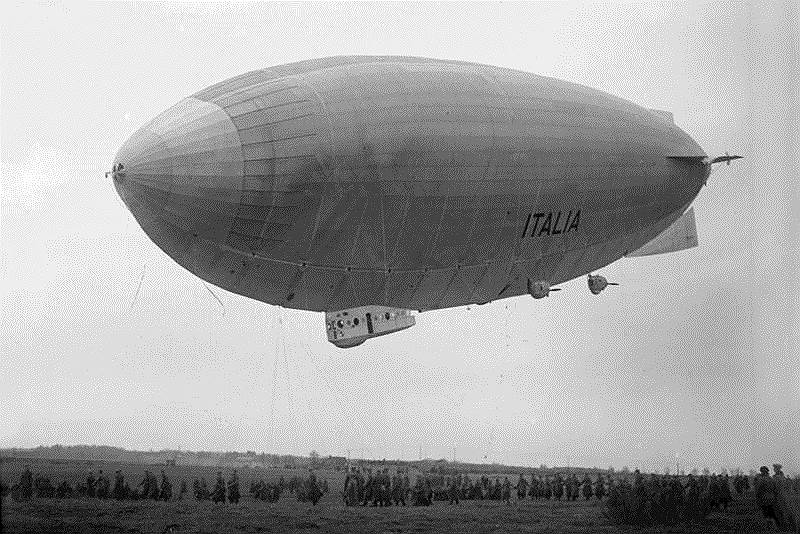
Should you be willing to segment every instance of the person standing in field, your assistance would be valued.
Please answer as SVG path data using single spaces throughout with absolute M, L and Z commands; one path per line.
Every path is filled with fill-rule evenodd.
M 211 498 L 214 503 L 225 503 L 226 485 L 221 471 L 218 471 L 216 483 L 213 491 L 211 495 Z
M 567 501 L 573 500 L 573 475 L 568 475 L 565 479 L 564 483 L 565 489 L 565 497 Z
M 398 506 L 401 500 L 402 479 L 401 478 L 398 471 L 395 472 L 391 479 L 391 485 L 390 492 L 392 501 L 395 506 Z
M 528 493 L 531 498 L 535 500 L 540 499 L 542 495 L 542 491 L 539 479 L 535 473 L 532 473 L 531 476 L 530 487 Z
M 356 506 L 358 503 L 358 477 L 355 467 L 351 467 L 349 472 L 345 479 L 344 486 L 344 492 L 343 497 L 346 506 Z
M 527 494 L 528 487 L 528 483 L 523 473 L 520 473 L 518 482 L 516 486 L 517 492 L 517 501 L 524 500 Z
M 591 498 L 593 493 L 592 486 L 592 482 L 590 477 L 587 472 L 584 477 L 582 481 L 582 487 L 581 489 L 583 497 L 587 502 Z
M 388 468 L 384 468 L 383 472 L 383 476 L 382 483 L 383 481 L 382 496 L 383 506 L 392 506 L 391 477 Z
M 555 499 L 560 501 L 563 494 L 563 481 L 560 474 L 557 474 L 554 479 L 552 485 L 553 492 L 553 496 Z
M 149 485 L 149 495 L 146 496 L 152 500 L 158 500 L 160 496 L 159 486 L 155 474 L 149 472 L 149 476 L 150 480 Z
M 578 499 L 579 495 L 579 488 L 580 484 L 575 473 L 571 473 L 569 481 L 569 485 L 571 486 L 571 498 L 570 500 L 574 501 Z
M 502 486 L 502 499 L 506 504 L 510 505 L 511 503 L 510 498 L 511 500 L 511 485 L 509 480 L 507 476 L 504 479 Z
M 451 478 L 448 490 L 449 503 L 450 505 L 454 504 L 459 505 L 459 496 L 460 490 L 458 482 L 458 478 L 454 474 Z
M 92 469 L 88 473 L 86 483 L 86 495 L 91 498 L 94 498 L 96 495 L 96 481 Z
M 139 491 L 140 498 L 147 499 L 150 494 L 150 474 L 148 470 L 145 470 L 144 478 L 139 484 L 136 489 L 141 488 Z
M 322 495 L 322 493 L 317 480 L 316 475 L 313 471 L 310 471 L 307 482 L 308 494 L 308 498 L 314 506 L 318 503 Z
M 227 484 L 228 497 L 228 501 L 233 504 L 238 504 L 240 497 L 239 478 L 236 470 L 234 470 L 230 477 Z
M 761 508 L 763 516 L 769 521 L 777 526 L 778 520 L 775 507 L 776 503 L 778 490 L 776 482 L 769 474 L 769 468 L 763 465 L 760 469 L 760 475 L 756 477 L 755 484 L 755 495 L 757 504 Z
M 181 481 L 181 483 L 178 496 L 178 501 L 182 501 L 184 496 L 188 491 L 187 483 L 185 479 Z
M 172 496 L 172 485 L 165 473 L 165 471 L 161 469 L 161 486 L 159 494 L 159 499 L 165 501 L 171 500 Z
M 205 487 L 205 482 L 203 478 L 203 483 L 202 487 L 200 479 L 195 478 L 193 482 L 193 493 L 196 500 L 199 501 L 205 500 L 208 497 L 204 494 L 207 492 L 207 487 Z
M 98 476 L 96 484 L 96 494 L 99 499 L 105 499 L 109 497 L 110 491 L 110 482 L 108 478 L 104 475 L 103 470 L 99 470 Z
M 23 500 L 31 500 L 33 493 L 33 478 L 32 473 L 29 466 L 26 465 L 20 478 L 19 489 L 20 495 Z
M 598 478 L 594 485 L 594 494 L 598 500 L 602 500 L 605 494 L 605 484 L 604 479 L 602 474 L 598 474 Z
M 730 484 L 730 479 L 727 473 L 719 479 L 720 487 L 720 503 L 725 511 L 727 511 L 729 503 L 732 501 L 732 494 Z
M 114 499 L 119 500 L 126 498 L 125 492 L 124 477 L 121 470 L 115 470 L 115 477 L 114 486 L 112 491 L 112 495 Z

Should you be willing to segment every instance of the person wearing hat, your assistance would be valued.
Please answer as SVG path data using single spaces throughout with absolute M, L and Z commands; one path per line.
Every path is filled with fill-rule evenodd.
M 113 498 L 117 500 L 121 500 L 126 497 L 124 487 L 124 476 L 120 470 L 115 470 L 115 480 L 112 492 Z
M 775 480 L 769 476 L 769 467 L 763 466 L 760 469 L 760 475 L 756 477 L 755 486 L 755 495 L 757 504 L 760 507 L 765 518 L 777 524 L 777 518 L 775 508 L 777 492 L 777 486 Z
M 523 473 L 520 473 L 518 482 L 516 486 L 517 492 L 517 500 L 524 500 L 527 494 L 528 490 L 528 483 Z
M 30 466 L 25 465 L 24 470 L 20 478 L 20 481 L 18 486 L 21 498 L 25 500 L 31 499 L 33 495 L 33 478 Z
M 161 482 L 159 496 L 159 500 L 170 501 L 172 497 L 172 485 L 166 474 L 162 468 L 161 473 Z
M 223 476 L 221 471 L 217 471 L 217 477 L 214 489 L 211 494 L 212 501 L 216 504 L 217 503 L 225 503 L 226 487 L 225 480 Z

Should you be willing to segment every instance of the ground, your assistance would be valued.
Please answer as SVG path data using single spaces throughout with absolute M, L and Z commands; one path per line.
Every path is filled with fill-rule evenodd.
M 369 533 L 434 532 L 475 534 L 484 532 L 501 533 L 621 532 L 685 532 L 708 533 L 766 531 L 766 524 L 756 513 L 750 499 L 739 500 L 728 513 L 713 513 L 704 523 L 668 528 L 642 529 L 609 525 L 602 514 L 602 507 L 595 503 L 535 502 L 527 501 L 511 506 L 496 502 L 462 502 L 458 507 L 436 502 L 432 507 L 347 508 L 332 498 L 315 507 L 299 503 L 290 496 L 285 496 L 278 503 L 270 504 L 245 498 L 239 505 L 214 505 L 192 501 L 163 503 L 157 502 L 122 502 L 75 499 L 64 500 L 42 499 L 26 503 L 14 503 L 8 499 L 3 502 L 2 532 L 37 533 L 101 533 L 118 532 L 141 533 L 185 532 L 200 533 L 281 533 L 298 532 Z
M 571 502 L 537 501 L 526 500 L 509 506 L 496 501 L 463 501 L 455 507 L 438 501 L 430 507 L 346 508 L 341 501 L 342 472 L 319 472 L 318 476 L 328 479 L 332 489 L 316 507 L 296 501 L 294 495 L 286 494 L 275 504 L 253 500 L 247 493 L 252 479 L 276 480 L 281 474 L 287 478 L 304 473 L 299 470 L 253 470 L 240 470 L 243 499 L 238 505 L 215 505 L 209 502 L 198 503 L 190 496 L 182 502 L 122 501 L 87 499 L 36 499 L 18 504 L 7 497 L 2 501 L 2 532 L 17 533 L 154 533 L 177 532 L 206 533 L 308 533 L 312 532 L 361 533 L 441 532 L 446 533 L 545 533 L 590 532 L 705 533 L 770 531 L 758 513 L 751 494 L 737 498 L 727 513 L 713 513 L 702 523 L 675 527 L 644 529 L 612 526 L 603 515 L 603 506 L 595 500 Z M 102 469 L 113 479 L 115 469 L 123 469 L 131 487 L 139 483 L 144 466 L 71 462 L 31 462 L 32 472 L 46 474 L 56 486 L 64 478 L 73 483 L 84 478 L 88 469 Z M 190 490 L 193 478 L 203 476 L 211 483 L 217 469 L 180 466 L 167 468 L 176 493 L 182 479 L 186 479 Z M 4 459 L 0 473 L 5 484 L 18 480 L 23 462 Z M 151 469 L 159 475 L 160 467 L 152 465 Z

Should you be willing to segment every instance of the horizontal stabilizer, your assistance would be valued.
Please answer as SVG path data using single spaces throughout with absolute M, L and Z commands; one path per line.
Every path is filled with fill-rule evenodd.
M 737 155 L 730 155 L 727 153 L 722 156 L 718 156 L 712 159 L 710 162 L 712 164 L 724 162 L 729 166 L 731 161 L 738 159 L 742 159 L 744 157 Z
M 668 253 L 688 249 L 698 246 L 698 237 L 693 207 L 688 210 L 671 225 L 652 240 L 636 250 L 627 254 L 628 257 L 644 256 Z

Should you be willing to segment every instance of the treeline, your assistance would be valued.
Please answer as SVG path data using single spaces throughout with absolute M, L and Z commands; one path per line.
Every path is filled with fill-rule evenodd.
M 55 445 L 30 448 L 10 448 L 0 449 L 0 462 L 4 458 L 15 458 L 29 460 L 72 461 L 99 461 L 146 465 L 178 465 L 232 468 L 272 468 L 299 469 L 312 468 L 346 472 L 348 465 L 357 464 L 367 468 L 391 466 L 406 469 L 411 468 L 426 472 L 470 472 L 478 474 L 555 473 L 565 469 L 542 465 L 537 468 L 449 461 L 445 459 L 399 460 L 356 459 L 350 460 L 341 456 L 322 456 L 313 451 L 307 456 L 268 453 L 251 451 L 240 452 L 234 451 L 193 451 L 165 449 L 154 451 L 134 451 L 118 447 L 98 445 Z M 570 468 L 569 471 L 580 474 L 604 472 L 608 470 L 596 468 Z
M 54 445 L 31 448 L 10 448 L 0 449 L 0 458 L 11 458 L 65 461 L 100 461 L 133 464 L 152 464 L 163 465 L 167 464 L 220 467 L 266 466 L 271 467 L 305 467 L 310 465 L 311 461 L 309 457 L 260 453 L 252 451 L 243 452 L 231 451 L 185 451 L 166 449 L 155 451 L 134 451 L 112 446 L 78 445 L 68 446 Z M 327 459 L 321 459 L 322 463 Z

